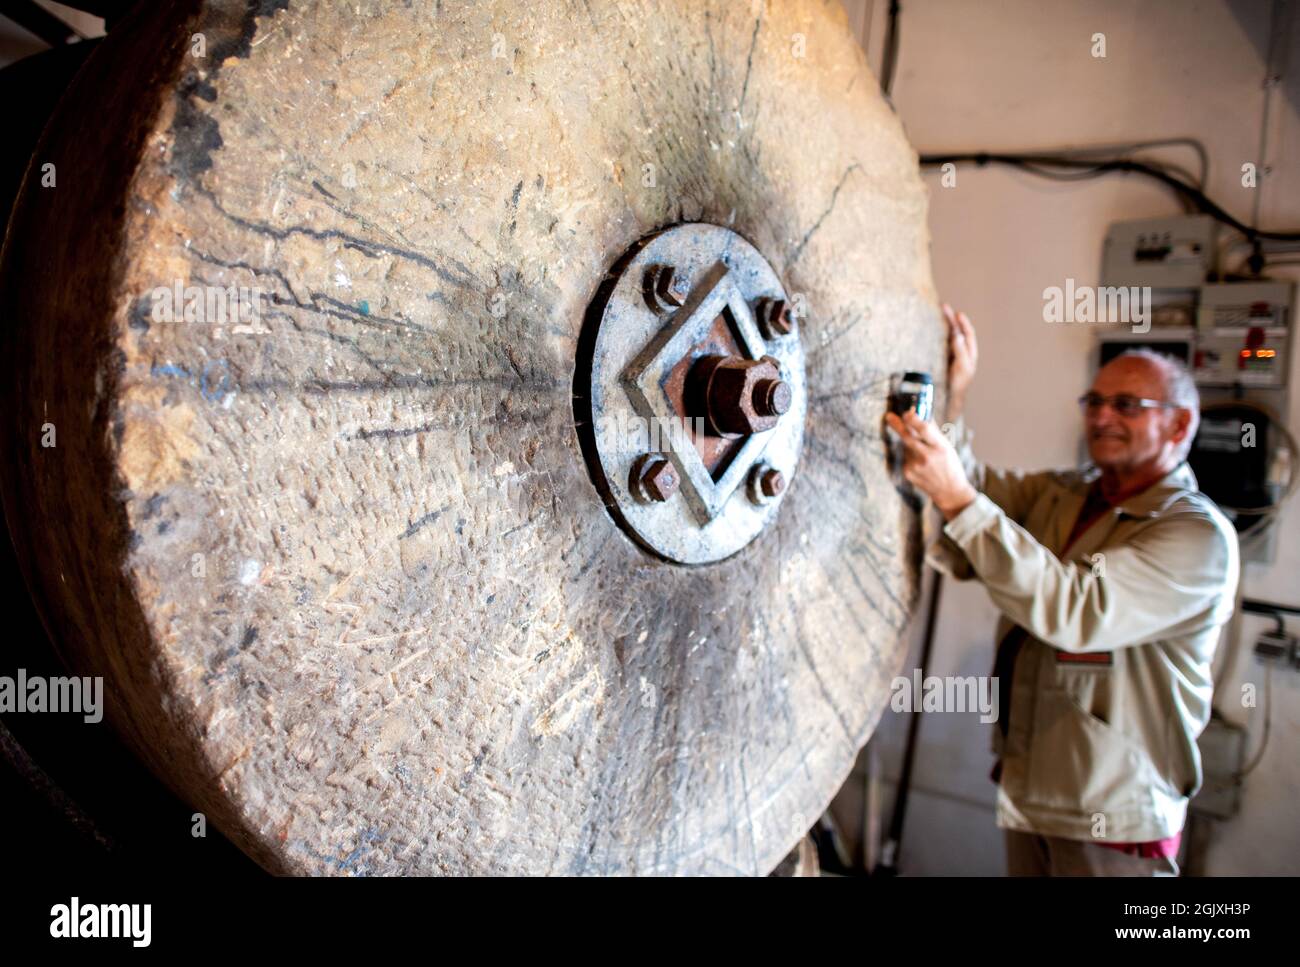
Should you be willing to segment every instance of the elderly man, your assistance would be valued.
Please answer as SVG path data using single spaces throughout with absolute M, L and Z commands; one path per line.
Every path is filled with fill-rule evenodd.
M 904 478 L 929 497 L 946 522 L 927 556 L 932 565 L 960 580 L 977 577 L 1001 612 L 995 669 L 1001 700 L 993 737 L 998 825 L 1006 831 L 1008 869 L 1012 875 L 1177 875 L 1176 855 L 1189 799 L 1201 785 L 1201 768 L 1196 739 L 1209 720 L 1212 692 L 1211 664 L 1221 627 L 1232 613 L 1239 572 L 1238 545 L 1233 527 L 1201 491 L 1185 459 L 1199 422 L 1198 394 L 1185 366 L 1149 351 L 1129 351 L 1105 365 L 1080 401 L 1092 465 L 1080 470 L 1028 473 L 990 469 L 976 462 L 961 412 L 978 354 L 971 320 L 944 307 L 950 330 L 949 415 L 956 444 L 912 413 L 886 418 L 904 445 Z

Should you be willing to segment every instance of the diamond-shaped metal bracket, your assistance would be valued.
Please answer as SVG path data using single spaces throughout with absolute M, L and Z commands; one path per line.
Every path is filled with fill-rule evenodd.
M 702 276 L 683 306 L 672 313 L 666 325 L 624 371 L 623 381 L 637 414 L 666 428 L 679 425 L 683 417 L 675 412 L 663 384 L 673 368 L 698 344 L 704 340 L 718 316 L 726 314 L 742 354 L 753 361 L 765 355 L 765 344 L 745 298 L 724 263 L 718 262 Z M 685 432 L 666 434 L 671 456 L 686 485 L 682 493 L 702 527 L 721 514 L 727 502 L 767 446 L 773 431 L 769 430 L 748 436 L 716 481 Z

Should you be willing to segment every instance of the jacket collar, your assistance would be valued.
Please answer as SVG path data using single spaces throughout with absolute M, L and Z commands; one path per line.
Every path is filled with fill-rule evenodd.
M 1154 517 L 1163 511 L 1183 493 L 1199 490 L 1198 482 L 1189 464 L 1184 460 L 1175 469 L 1143 491 L 1127 498 L 1113 508 L 1117 512 L 1136 517 Z M 1091 485 L 1102 473 L 1096 465 L 1088 464 L 1080 475 L 1076 492 L 1084 496 Z

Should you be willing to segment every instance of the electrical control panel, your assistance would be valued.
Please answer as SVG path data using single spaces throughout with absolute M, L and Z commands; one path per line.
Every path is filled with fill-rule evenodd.
M 1104 244 L 1100 284 L 1108 286 L 1148 286 L 1154 289 L 1193 289 L 1203 284 L 1213 268 L 1218 236 L 1218 223 L 1209 216 L 1180 216 L 1111 223 Z
M 1285 389 L 1288 379 L 1288 364 L 1291 353 L 1291 305 L 1293 290 L 1291 283 L 1273 282 L 1207 284 L 1200 288 L 1192 369 L 1196 382 L 1202 387 L 1241 387 Z

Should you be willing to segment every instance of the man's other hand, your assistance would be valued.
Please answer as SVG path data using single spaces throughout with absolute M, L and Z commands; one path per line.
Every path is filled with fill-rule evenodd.
M 946 302 L 941 308 L 949 328 L 948 378 L 948 396 L 947 415 L 949 420 L 956 420 L 963 411 L 966 393 L 975 375 L 978 357 L 978 349 L 974 327 L 966 313 L 954 311 Z

